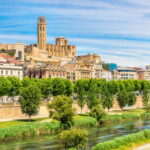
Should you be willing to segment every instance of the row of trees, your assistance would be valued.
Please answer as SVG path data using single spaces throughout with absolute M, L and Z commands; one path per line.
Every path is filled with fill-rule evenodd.
M 148 97 L 148 92 L 150 89 L 150 82 L 143 80 L 113 80 L 109 82 L 103 79 L 84 79 L 76 81 L 75 86 L 75 93 L 77 93 L 78 99 L 78 105 L 79 105 L 81 109 L 81 113 L 84 106 L 86 104 L 88 105 L 89 109 L 91 109 L 98 104 L 100 104 L 105 108 L 109 109 L 112 108 L 113 104 L 114 97 L 116 97 L 118 101 L 120 107 L 123 109 L 123 107 L 127 105 L 130 106 L 134 105 L 134 104 L 136 101 L 135 92 L 137 92 L 137 91 L 142 94 L 145 91 L 147 91 L 147 95 Z
M 22 80 L 17 79 L 19 78 L 13 77 L 0 77 L 0 97 L 5 96 L 11 96 L 11 97 L 15 96 L 19 96 L 21 92 L 22 89 L 31 85 L 34 85 L 40 89 L 41 93 L 41 97 L 44 98 L 48 98 L 50 96 L 65 95 L 69 96 L 72 95 L 74 88 L 72 82 L 66 79 L 54 78 L 56 79 L 47 78 L 49 79 L 31 79 L 27 77 L 26 77 Z
M 61 95 L 65 95 L 70 96 L 75 92 L 81 100 L 85 99 L 85 95 L 89 100 L 92 95 L 93 99 L 92 102 L 95 103 L 96 95 L 98 93 L 105 97 L 105 95 L 116 95 L 119 91 L 123 91 L 124 90 L 128 92 L 132 92 L 137 91 L 141 92 L 145 90 L 146 89 L 150 89 L 150 82 L 143 80 L 113 80 L 109 82 L 103 79 L 85 79 L 77 80 L 74 85 L 71 81 L 70 81 L 66 79 L 54 78 L 55 79 L 50 78 L 46 79 L 34 79 L 36 78 L 31 79 L 27 77 L 26 77 L 22 80 L 17 79 L 19 78 L 13 77 L 0 77 L 0 96 L 6 96 L 4 95 L 11 96 L 15 96 L 19 95 L 21 88 L 26 87 L 32 84 L 36 84 L 37 86 L 40 90 L 43 98 L 47 98 L 51 95 L 56 96 Z M 91 103 L 87 104 L 91 106 Z M 87 93 L 91 92 L 90 93 L 90 94 Z
M 22 110 L 24 113 L 28 111 L 29 116 L 30 116 L 35 113 L 36 113 L 37 109 L 35 109 L 36 104 L 38 106 L 41 100 L 41 98 L 47 99 L 52 96 L 56 96 L 63 95 L 69 96 L 73 95 L 77 97 L 77 102 L 81 109 L 81 113 L 84 106 L 86 104 L 90 110 L 96 111 L 100 110 L 101 107 L 106 108 L 109 110 L 113 105 L 114 96 L 117 96 L 116 97 L 121 108 L 123 109 L 124 106 L 129 105 L 133 105 L 136 101 L 135 92 L 138 91 L 143 94 L 144 104 L 147 105 L 149 104 L 149 94 L 150 84 L 148 81 L 142 80 L 119 80 L 117 81 L 113 80 L 109 82 L 103 79 L 82 79 L 75 82 L 74 84 L 70 81 L 66 79 L 55 78 L 53 79 L 49 78 L 47 79 L 31 79 L 27 77 L 26 76 L 23 80 L 19 80 L 19 79 L 14 77 L 10 77 L 4 78 L 5 77 L 0 77 L 0 97 L 5 95 L 13 97 L 19 95 L 17 96 L 21 96 L 20 101 L 23 107 L 22 106 Z M 25 105 L 29 106 L 29 103 L 34 103 L 32 108 L 36 110 L 30 111 L 26 108 L 25 107 Z M 25 109 L 23 109 L 24 106 Z

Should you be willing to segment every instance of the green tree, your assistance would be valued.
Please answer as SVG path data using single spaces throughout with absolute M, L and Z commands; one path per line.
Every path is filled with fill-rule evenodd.
M 108 109 L 109 112 L 109 109 L 113 107 L 113 103 L 114 97 L 112 93 L 114 93 L 114 91 L 112 92 L 109 86 L 109 85 L 108 83 L 105 87 L 105 89 L 103 89 L 103 93 L 101 95 L 102 100 L 103 104 L 103 107 Z
M 102 105 L 99 104 L 95 106 L 91 109 L 90 116 L 95 118 L 99 123 L 102 123 L 104 118 L 106 115 L 106 114 L 102 106 Z
M 86 88 L 87 80 L 81 79 L 82 80 L 77 80 L 75 84 L 75 91 L 77 95 L 77 102 L 79 106 L 81 109 L 81 113 L 82 115 L 82 110 L 86 102 Z
M 15 96 L 19 95 L 19 91 L 21 86 L 21 82 L 20 82 L 19 78 L 11 76 L 10 76 L 6 78 L 8 79 L 8 80 L 11 84 L 12 85 L 9 91 L 9 96 Z
M 73 103 L 72 99 L 66 96 L 57 96 L 52 102 L 48 104 L 49 114 L 50 112 L 50 117 L 52 117 L 52 118 L 57 120 L 61 122 L 61 125 L 63 129 L 67 129 L 71 127 L 73 125 L 73 121 L 74 111 L 72 107 L 72 103 Z
M 146 111 L 146 112 L 150 113 L 150 94 L 148 89 L 144 89 L 143 92 L 142 98 L 144 106 L 144 108 Z
M 133 80 L 134 84 L 134 88 L 135 86 L 134 91 L 141 91 L 141 85 L 139 81 L 140 80 Z
M 91 109 L 95 106 L 100 103 L 99 90 L 97 83 L 97 80 L 93 79 L 89 79 L 91 80 L 88 80 L 88 84 L 87 97 L 87 104 L 89 108 L 90 109 Z
M 88 133 L 87 131 L 83 129 L 71 128 L 70 130 L 66 130 L 62 132 L 58 135 L 58 138 L 63 144 L 65 148 L 65 149 L 72 148 L 76 148 L 82 150 L 80 149 L 86 148 L 86 147 L 88 140 Z
M 48 96 L 51 96 L 53 92 L 52 81 L 52 79 L 50 78 L 47 79 L 43 78 L 39 80 L 38 83 L 38 87 L 39 87 L 41 91 L 42 97 L 46 98 L 46 99 L 50 97 Z
M 120 90 L 117 95 L 117 100 L 119 105 L 122 110 L 123 110 L 123 108 L 127 105 L 128 101 L 128 94 L 126 90 Z
M 38 109 L 40 104 L 41 99 L 41 95 L 40 90 L 37 86 L 36 84 L 33 84 L 29 86 L 21 89 L 19 102 L 20 102 L 22 112 L 25 114 L 27 114 L 29 117 L 29 122 L 30 120 L 32 115 L 34 115 L 38 113 Z
M 60 95 L 64 95 L 66 91 L 66 87 L 64 81 L 63 83 L 63 79 L 58 78 L 54 78 L 52 81 L 53 95 L 56 96 Z
M 65 91 L 65 95 L 70 96 L 73 94 L 74 88 L 74 87 L 71 81 L 67 79 L 63 79 L 64 85 L 65 83 L 66 90 Z
M 9 95 L 9 92 L 12 87 L 12 84 L 11 83 L 7 78 L 0 76 L 0 97 L 4 96 Z
M 108 88 L 111 90 L 109 90 L 111 94 L 116 94 L 118 91 L 119 85 L 117 81 L 116 80 L 112 80 L 108 82 Z
M 118 91 L 126 90 L 124 82 L 121 80 L 116 81 L 118 82 Z
M 136 97 L 134 92 L 128 92 L 128 103 L 126 103 L 130 106 L 133 106 L 136 102 Z
M 135 89 L 133 80 L 132 80 L 126 79 L 128 80 L 124 80 L 124 83 L 126 91 L 129 92 L 134 91 L 134 89 Z
M 30 85 L 31 83 L 31 79 L 28 77 L 26 77 L 21 80 L 21 85 L 22 87 L 26 87 Z

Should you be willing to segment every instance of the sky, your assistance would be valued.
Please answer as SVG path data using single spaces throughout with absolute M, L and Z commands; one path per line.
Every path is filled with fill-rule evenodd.
M 69 43 L 77 46 L 77 54 L 81 55 L 89 53 L 96 53 L 101 56 L 103 61 L 111 63 L 116 63 L 121 66 L 139 66 L 143 67 L 146 65 L 150 64 L 150 0 L 0 0 L 0 43 L 13 43 L 22 42 L 28 44 L 37 43 L 37 37 L 36 39 L 37 29 L 36 30 L 37 22 L 37 18 L 40 16 L 45 16 L 47 20 L 47 42 L 54 44 L 56 37 L 64 37 L 69 39 Z

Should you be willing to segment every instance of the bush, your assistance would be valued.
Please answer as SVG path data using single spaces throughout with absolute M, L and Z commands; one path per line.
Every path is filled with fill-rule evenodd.
M 121 147 L 119 146 L 128 145 L 130 143 L 135 143 L 143 140 L 148 139 L 150 138 L 150 130 L 145 130 L 137 133 L 131 134 L 127 136 L 119 138 L 117 138 L 113 140 L 108 141 L 103 143 L 100 143 L 93 147 L 92 150 L 111 150 Z
M 78 127 L 90 127 L 88 126 L 92 127 L 96 126 L 97 122 L 97 120 L 95 118 L 91 117 L 84 117 L 82 118 L 74 119 L 74 125 Z
M 88 135 L 87 131 L 82 129 L 73 128 L 69 130 L 66 130 L 62 132 L 58 135 L 58 137 L 63 144 L 65 148 L 74 148 L 81 149 L 85 148 L 88 140 Z
M 103 119 L 106 117 L 106 114 L 102 106 L 100 105 L 98 105 L 96 106 L 91 109 L 90 116 L 95 118 L 97 121 L 101 123 L 102 121 L 103 123 Z
M 52 119 L 55 119 L 61 122 L 61 125 L 63 129 L 67 129 L 71 127 L 73 125 L 73 121 L 74 111 L 72 107 L 72 103 L 73 103 L 72 99 L 66 96 L 57 96 L 52 102 L 48 104 L 49 114 L 50 112 L 50 117 L 52 117 Z
M 28 137 L 40 135 L 52 133 L 57 133 L 55 132 L 59 131 L 60 127 L 60 123 L 58 122 L 47 122 L 43 123 L 26 123 L 22 125 L 19 125 L 6 128 L 1 128 L 0 131 L 0 141 L 6 141 L 10 139 L 14 139 Z

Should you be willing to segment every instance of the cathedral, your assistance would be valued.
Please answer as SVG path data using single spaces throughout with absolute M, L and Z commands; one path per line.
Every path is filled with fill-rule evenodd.
M 68 40 L 62 37 L 60 37 L 56 38 L 56 43 L 54 44 L 47 44 L 47 29 L 46 18 L 44 17 L 40 17 L 38 18 L 37 31 L 37 39 L 38 43 L 36 44 L 26 45 L 25 48 L 26 60 L 30 61 L 32 60 L 36 62 L 48 63 L 53 62 L 60 62 L 64 61 L 67 62 L 69 61 L 76 56 L 76 46 L 74 45 L 70 45 L 68 44 Z

